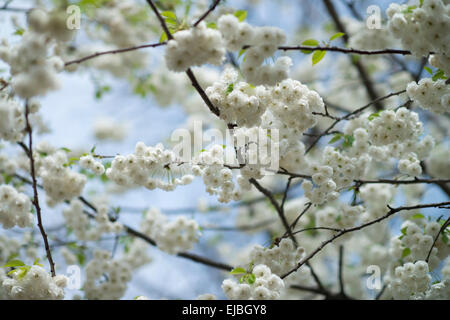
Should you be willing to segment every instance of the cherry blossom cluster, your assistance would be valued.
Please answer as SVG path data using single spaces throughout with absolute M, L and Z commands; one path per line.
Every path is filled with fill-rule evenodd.
M 18 272 L 14 272 L 11 278 L 7 278 L 3 280 L 2 287 L 6 295 L 7 299 L 20 300 L 60 300 L 64 298 L 64 289 L 67 285 L 68 279 L 62 275 L 57 275 L 53 277 L 44 269 L 37 265 L 33 265 L 23 277 L 19 277 Z
M 87 155 L 81 157 L 79 162 L 81 167 L 92 171 L 97 175 L 102 175 L 105 171 L 105 169 L 102 163 L 94 158 L 92 155 Z
M 24 194 L 17 191 L 14 187 L 7 185 L 0 185 L 0 222 L 3 226 L 3 228 L 8 229 L 18 226 L 22 228 L 29 227 L 33 224 L 34 219 L 31 210 L 32 205 L 30 200 L 28 196 Z
M 293 241 L 290 239 L 285 238 L 280 241 L 278 245 L 271 248 L 266 248 L 259 245 L 254 246 L 249 255 L 251 261 L 256 265 L 264 265 L 270 268 L 272 273 L 280 276 L 294 268 L 304 255 L 305 251 L 302 247 L 295 248 Z
M 327 201 L 331 201 L 335 200 L 338 196 L 336 189 L 336 184 L 333 178 L 333 173 L 334 171 L 332 167 L 327 165 L 323 166 L 311 166 L 314 173 L 312 176 L 312 181 L 306 180 L 302 183 L 302 188 L 304 191 L 305 195 L 312 203 L 317 204 L 321 204 Z M 314 189 L 314 185 L 317 186 Z
M 341 229 L 349 228 L 354 226 L 356 221 L 358 221 L 364 209 L 362 206 L 352 206 L 342 203 L 338 205 L 329 205 L 324 208 L 320 210 L 316 213 L 317 217 L 317 225 Z
M 147 211 L 144 218 L 141 223 L 141 231 L 145 234 L 154 239 L 159 249 L 169 253 L 174 254 L 191 249 L 198 240 L 200 233 L 199 226 L 195 220 L 190 220 L 183 216 L 179 216 L 173 220 L 168 220 L 166 215 L 162 214 L 158 209 L 152 208 Z
M 387 184 L 366 184 L 361 187 L 359 195 L 362 201 L 364 201 L 364 206 L 366 210 L 362 216 L 362 220 L 366 222 L 380 217 L 387 213 L 388 209 L 387 205 L 391 202 L 395 194 L 395 187 L 391 185 Z
M 44 94 L 59 87 L 59 83 L 56 74 L 64 69 L 64 62 L 57 56 L 48 57 L 48 48 L 51 44 L 51 39 L 46 34 L 30 31 L 26 31 L 22 37 L 22 41 L 15 46 L 11 46 L 4 40 L 0 46 L 0 59 L 6 62 L 10 67 L 10 72 L 13 77 L 12 83 L 12 87 L 17 94 L 23 98 L 29 98 Z M 68 30 L 65 26 L 61 30 Z
M 429 265 L 424 260 L 419 260 L 414 263 L 409 262 L 396 268 L 393 277 L 387 279 L 388 286 L 388 290 L 394 299 L 401 300 L 405 300 L 409 299 L 416 300 L 429 300 L 427 299 L 436 300 L 446 300 L 450 298 L 450 279 L 445 279 L 441 282 L 430 285 L 431 276 L 429 274 Z
M 2 95 L 0 98 L 0 139 L 13 142 L 17 141 L 21 141 L 23 137 L 23 131 L 25 128 L 25 119 L 23 113 L 23 106 L 19 105 L 16 101 L 12 99 L 8 99 L 7 97 Z
M 241 197 L 241 192 L 235 185 L 233 181 L 233 175 L 232 170 L 224 166 L 224 150 L 222 145 L 213 145 L 208 150 L 204 150 L 198 157 L 194 158 L 193 163 L 197 163 L 192 166 L 192 173 L 197 176 L 201 176 L 206 188 L 206 192 L 212 195 L 217 195 L 220 202 L 228 202 L 232 200 L 238 201 Z M 238 179 L 238 182 L 244 183 L 243 179 Z
M 199 66 L 207 63 L 215 65 L 220 65 L 223 61 L 225 53 L 225 49 L 222 37 L 220 32 L 211 28 L 207 28 L 204 21 L 188 30 L 181 30 L 173 35 L 174 39 L 168 41 L 165 52 L 165 61 L 169 70 L 180 72 L 184 71 L 193 66 Z
M 258 85 L 263 84 L 272 86 L 287 78 L 290 66 L 292 65 L 291 59 L 285 56 L 277 58 L 273 65 L 263 65 L 265 59 L 273 56 L 279 45 L 283 44 L 286 40 L 286 35 L 281 29 L 274 27 L 254 27 L 245 22 L 241 22 L 233 15 L 228 14 L 220 16 L 217 25 L 225 40 L 227 49 L 231 51 L 238 51 L 247 45 L 252 46 L 246 50 L 244 59 L 241 66 L 242 72 L 246 80 L 254 85 Z
M 396 111 L 390 110 L 386 110 L 380 113 L 380 115 L 371 121 L 369 121 L 368 131 L 370 140 L 373 145 L 379 146 L 383 146 L 395 143 L 399 143 L 416 138 L 422 133 L 422 124 L 419 120 L 418 114 L 403 107 Z
M 267 105 L 267 108 L 287 127 L 297 129 L 301 134 L 318 123 L 316 117 L 312 112 L 323 112 L 324 108 L 324 104 L 322 99 L 316 91 L 310 89 L 298 81 L 290 79 L 285 79 L 274 87 L 269 89 L 269 93 L 264 96 L 268 99 L 262 99 L 262 103 Z
M 266 106 L 260 100 L 260 95 L 267 93 L 263 86 L 254 87 L 245 82 L 237 82 L 238 76 L 237 72 L 231 68 L 227 68 L 222 75 L 220 81 L 215 82 L 213 86 L 207 88 L 206 91 L 211 101 L 220 110 L 220 118 L 227 123 L 235 123 L 240 127 L 250 127 L 259 125 L 261 120 L 261 115 L 266 111 Z
M 440 69 L 444 71 L 445 75 L 450 76 L 450 56 L 446 55 L 432 54 L 429 59 L 429 64 L 438 69 Z
M 279 299 L 281 291 L 284 287 L 284 282 L 280 277 L 272 273 L 270 268 L 264 264 L 261 264 L 254 266 L 252 272 L 255 276 L 254 284 L 240 283 L 233 279 L 225 279 L 222 284 L 222 288 L 228 299 L 235 300 L 246 300 L 250 299 L 259 300 L 274 300 Z
M 445 243 L 440 235 L 433 247 L 433 241 L 441 228 L 439 223 L 435 221 L 415 221 L 407 220 L 401 225 L 402 233 L 401 237 L 394 237 L 391 241 L 391 256 L 396 259 L 403 259 L 404 262 L 413 262 L 419 260 L 424 260 L 427 256 L 432 246 L 431 253 L 429 259 L 429 265 L 431 269 L 435 269 L 439 265 L 440 261 L 446 258 L 450 253 L 450 245 Z
M 440 145 L 433 149 L 431 153 L 426 162 L 427 167 L 427 171 L 431 176 L 436 177 L 441 177 L 446 179 L 450 179 L 450 149 L 444 145 Z
M 123 157 L 122 155 L 116 156 L 112 162 L 111 167 L 106 170 L 107 177 L 119 185 L 128 187 L 133 186 L 143 186 L 150 190 L 157 188 L 167 191 L 173 191 L 177 186 L 190 184 L 193 179 L 193 175 L 184 172 L 189 170 L 190 166 L 183 164 L 177 159 L 176 155 L 172 150 L 166 149 L 162 144 L 158 144 L 154 147 L 150 146 L 146 146 L 143 142 L 137 142 L 134 153 Z M 174 178 L 179 174 L 181 178 Z M 163 181 L 165 176 L 167 182 Z
M 110 252 L 103 250 L 96 250 L 94 253 L 94 258 L 86 265 L 86 279 L 83 285 L 85 296 L 88 300 L 113 300 L 120 299 L 124 294 L 127 288 L 127 284 L 131 280 L 132 274 L 132 267 L 125 261 L 118 259 L 113 260 L 111 257 Z
M 450 34 L 441 31 L 449 29 L 450 25 L 449 5 L 440 0 L 428 0 L 423 2 L 422 6 L 408 10 L 408 4 L 400 5 L 393 2 L 386 11 L 389 20 L 388 24 L 388 28 L 396 38 L 400 38 L 404 48 L 411 50 L 417 57 L 426 56 L 431 52 L 444 55 L 448 53 L 450 38 Z
M 81 201 L 77 199 L 75 199 L 70 202 L 70 206 L 64 209 L 63 212 L 67 227 L 72 229 L 77 239 L 83 241 L 94 241 L 99 239 L 103 233 L 113 233 L 118 234 L 123 230 L 123 226 L 118 222 L 111 222 L 108 216 L 108 207 L 105 205 L 101 205 L 97 206 L 97 213 L 95 219 L 97 223 L 95 225 L 91 224 L 89 217 L 83 212 L 83 205 Z
M 73 171 L 67 166 L 68 160 L 67 153 L 61 150 L 59 150 L 54 153 L 45 157 L 42 159 L 38 174 L 42 180 L 42 184 L 47 196 L 47 202 L 50 206 L 66 200 L 70 200 L 76 197 L 80 196 L 87 181 L 86 176 Z M 40 157 L 37 154 L 35 158 Z
M 433 81 L 429 78 L 422 78 L 418 83 L 414 82 L 409 83 L 407 87 L 407 93 L 411 100 L 415 101 L 423 108 L 439 114 L 441 113 L 450 112 L 450 86 L 445 83 L 445 80 L 440 79 L 436 81 Z

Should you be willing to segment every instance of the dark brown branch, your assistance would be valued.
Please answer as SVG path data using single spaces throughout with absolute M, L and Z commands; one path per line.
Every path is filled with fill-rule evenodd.
M 214 106 L 197 80 L 194 74 L 190 68 L 186 69 L 186 73 L 190 80 L 193 86 L 197 91 L 212 113 L 219 117 L 220 113 L 218 108 Z M 169 40 L 173 39 L 173 35 L 170 32 L 163 18 L 154 4 L 152 0 L 147 0 L 147 2 L 151 7 L 153 11 L 157 17 L 163 29 L 166 33 Z
M 55 269 L 55 265 L 52 256 L 48 240 L 48 238 L 43 225 L 41 208 L 39 202 L 39 198 L 37 189 L 38 187 L 36 176 L 35 163 L 33 153 L 33 148 L 32 129 L 29 120 L 29 106 L 27 101 L 25 105 L 25 113 L 26 127 L 26 131 L 28 135 L 28 145 L 26 153 L 29 159 L 30 163 L 30 172 L 32 181 L 31 186 L 32 184 L 33 194 L 34 198 L 33 198 L 32 202 L 36 210 L 36 214 L 38 222 L 37 224 L 44 242 L 47 257 L 50 267 L 53 278 L 56 274 Z
M 159 12 L 152 0 L 147 0 L 147 2 L 150 6 L 153 11 L 157 17 L 163 29 L 166 34 L 168 39 L 172 41 L 173 37 L 166 24 L 164 19 Z
M 343 245 L 340 245 L 339 248 L 338 268 L 338 272 L 339 288 L 339 293 L 344 296 L 345 296 L 345 291 L 343 275 L 344 255 L 344 249 Z
M 371 55 L 394 54 L 409 55 L 412 53 L 408 50 L 394 49 L 372 50 L 374 51 L 366 50 L 362 50 L 351 48 L 345 48 L 333 46 L 305 46 L 299 45 L 297 46 L 279 46 L 278 49 L 283 51 L 298 50 L 306 50 L 313 51 L 317 50 L 324 51 L 339 52 L 348 54 Z
M 432 250 L 436 243 L 441 233 L 445 232 L 445 230 L 450 224 L 450 216 L 444 223 L 440 229 L 433 242 L 432 246 L 431 246 L 426 258 L 425 261 L 428 263 Z
M 111 54 L 116 54 L 120 53 L 133 51 L 146 48 L 152 48 L 162 46 L 167 44 L 167 42 L 159 42 L 161 43 L 147 44 L 137 46 L 112 50 L 100 52 L 95 53 L 76 60 L 65 62 L 65 66 L 68 66 L 74 64 L 79 64 L 85 61 L 101 56 Z
M 316 145 L 321 138 L 322 137 L 329 134 L 334 127 L 341 121 L 345 120 L 349 120 L 353 118 L 358 114 L 362 112 L 374 104 L 375 104 L 381 101 L 389 98 L 393 96 L 399 95 L 406 92 L 406 90 L 399 90 L 401 91 L 394 92 L 384 96 L 380 97 L 353 111 L 344 116 L 337 118 L 333 117 L 335 120 L 327 129 L 317 136 L 306 150 L 305 153 L 306 154 Z
M 289 236 L 294 243 L 297 246 L 297 242 L 294 236 L 293 236 L 286 218 L 282 209 L 276 200 L 271 192 L 265 188 L 257 181 L 253 178 L 252 178 L 248 181 L 257 188 L 256 189 L 266 196 L 269 200 L 277 212 L 280 219 Z
M 219 117 L 220 113 L 220 112 L 218 108 L 213 105 L 206 93 L 198 82 L 194 74 L 190 68 L 185 72 L 191 81 L 192 85 L 197 91 L 212 113 Z
M 216 6 L 220 3 L 221 0 L 215 0 L 214 2 L 206 12 L 195 22 L 193 26 L 195 27 L 208 16 L 211 12 L 215 10 Z

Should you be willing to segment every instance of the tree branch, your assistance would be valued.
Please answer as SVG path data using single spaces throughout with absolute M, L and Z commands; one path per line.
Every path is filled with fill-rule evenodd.
M 215 0 L 214 2 L 206 12 L 195 22 L 193 26 L 195 27 L 208 16 L 211 12 L 215 10 L 216 6 L 220 3 L 221 0 Z
M 437 207 L 445 205 L 450 205 L 450 201 L 448 202 L 434 203 L 417 205 L 408 207 L 401 207 L 393 208 L 388 205 L 389 211 L 383 216 L 376 219 L 370 221 L 359 226 L 345 229 L 340 229 L 334 236 L 323 242 L 313 251 L 298 263 L 297 266 L 282 276 L 283 279 L 290 275 L 292 273 L 296 271 L 318 253 L 327 245 L 345 234 L 360 230 L 373 224 L 377 223 L 386 219 L 400 211 L 407 210 L 412 210 L 424 208 Z
M 101 56 L 111 54 L 115 54 L 133 51 L 145 48 L 152 48 L 162 46 L 167 44 L 167 42 L 159 42 L 161 43 L 147 44 L 137 46 L 119 49 L 100 52 L 97 52 L 93 54 L 86 56 L 82 58 L 66 62 L 65 63 L 66 67 L 73 64 L 79 64 L 88 60 Z
M 43 225 L 41 208 L 39 202 L 39 198 L 37 189 L 38 187 L 36 176 L 35 167 L 35 163 L 33 155 L 33 148 L 32 129 L 29 120 L 29 108 L 28 101 L 26 101 L 25 108 L 26 131 L 28 135 L 28 147 L 24 150 L 27 150 L 26 153 L 30 161 L 30 172 L 32 180 L 32 186 L 34 198 L 32 202 L 35 208 L 38 222 L 38 227 L 44 242 L 47 257 L 50 267 L 53 278 L 56 274 L 55 269 L 55 265 L 53 260 L 52 255 L 48 241 L 48 238 Z

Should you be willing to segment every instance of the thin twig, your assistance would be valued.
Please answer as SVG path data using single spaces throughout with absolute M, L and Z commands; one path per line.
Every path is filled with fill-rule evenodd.
M 48 240 L 48 238 L 43 225 L 41 208 L 39 202 L 39 198 L 37 189 L 38 185 L 36 177 L 35 167 L 35 163 L 33 155 L 33 148 L 32 129 L 29 120 L 29 108 L 28 101 L 26 101 L 25 108 L 26 131 L 28 135 L 28 150 L 27 155 L 30 161 L 30 172 L 32 180 L 32 186 L 34 198 L 33 198 L 32 202 L 35 208 L 38 222 L 38 226 L 43 239 L 47 257 L 50 267 L 53 278 L 56 274 L 55 269 L 55 265 L 52 256 Z
M 440 229 L 437 235 L 436 235 L 432 245 L 431 246 L 426 258 L 425 261 L 428 263 L 432 250 L 434 247 L 438 239 L 440 234 L 444 232 L 445 232 L 445 230 L 450 224 L 450 216 L 444 223 Z M 438 207 L 441 208 L 441 206 Z
M 400 211 L 407 210 L 412 210 L 424 208 L 437 207 L 445 205 L 450 205 L 450 201 L 448 202 L 434 203 L 417 205 L 408 207 L 401 207 L 393 208 L 388 205 L 389 211 L 384 215 L 376 219 L 370 221 L 359 226 L 345 229 L 342 229 L 330 238 L 322 243 L 314 250 L 298 263 L 297 266 L 292 269 L 280 277 L 284 279 L 292 273 L 296 271 L 318 253 L 327 245 L 345 234 L 360 230 L 364 228 L 384 220 L 388 218 L 396 213 Z
M 193 26 L 195 27 L 208 16 L 211 12 L 215 10 L 216 6 L 220 3 L 221 0 L 215 0 L 214 2 L 206 12 L 195 22 Z
M 116 54 L 120 53 L 133 51 L 145 48 L 152 48 L 161 46 L 166 45 L 167 42 L 159 42 L 161 43 L 147 44 L 137 46 L 119 49 L 100 52 L 97 52 L 93 54 L 74 60 L 66 62 L 65 61 L 65 66 L 68 66 L 74 64 L 79 64 L 88 60 L 101 56 L 111 54 Z

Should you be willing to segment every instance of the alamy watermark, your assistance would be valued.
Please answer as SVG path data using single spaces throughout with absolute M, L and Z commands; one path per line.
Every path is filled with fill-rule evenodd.
M 178 129 L 173 132 L 171 136 L 171 142 L 175 143 L 173 150 L 177 157 L 186 163 L 194 163 L 199 159 L 198 155 L 205 151 L 204 145 L 222 145 L 224 150 L 223 155 L 223 164 L 239 164 L 239 166 L 252 165 L 262 166 L 261 167 L 266 175 L 271 175 L 276 173 L 279 169 L 279 162 L 280 158 L 279 147 L 279 133 L 278 129 L 269 129 L 258 127 L 246 130 L 244 129 L 228 129 L 224 132 L 214 128 L 204 131 L 202 121 L 194 121 L 193 130 L 183 129 Z M 201 164 L 208 165 L 212 163 L 207 163 L 210 159 L 202 159 Z

